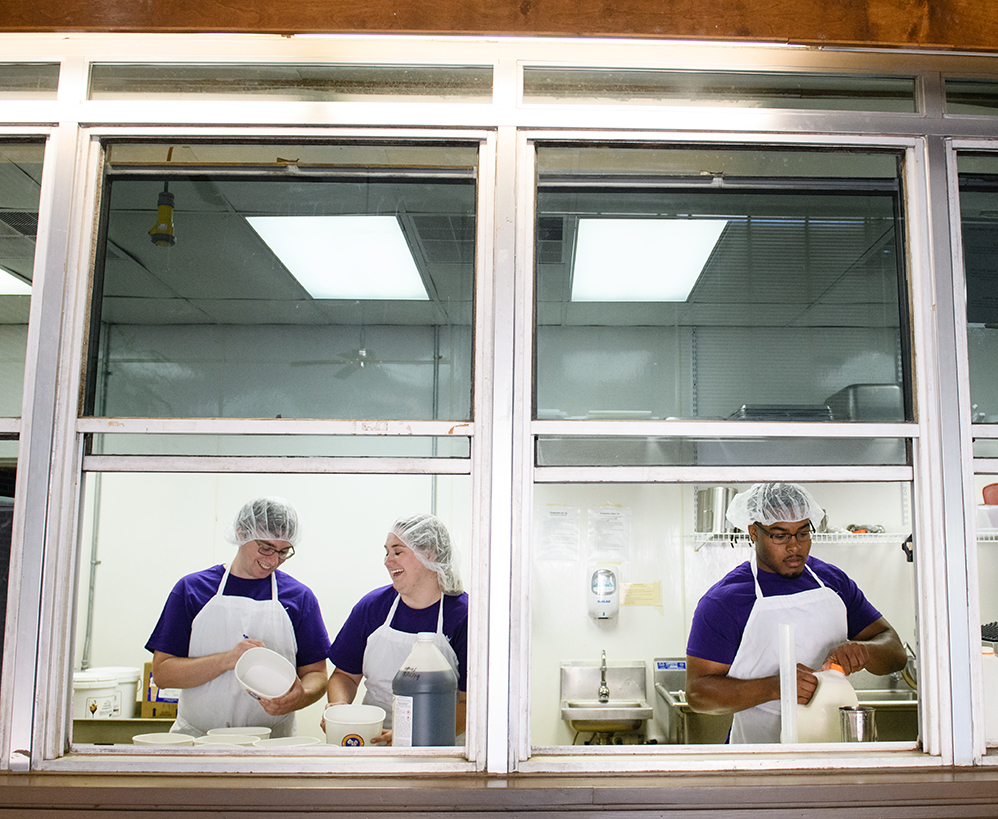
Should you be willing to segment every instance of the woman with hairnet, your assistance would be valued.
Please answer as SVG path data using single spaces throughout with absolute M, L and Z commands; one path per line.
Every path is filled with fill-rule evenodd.
M 273 737 L 294 736 L 296 711 L 318 700 L 325 689 L 327 678 L 325 654 L 328 648 L 328 635 L 313 591 L 277 568 L 294 555 L 301 536 L 297 513 L 288 501 L 277 498 L 259 498 L 244 504 L 224 537 L 238 548 L 230 564 L 220 564 L 182 578 L 175 584 L 146 648 L 153 652 L 153 677 L 158 687 L 180 689 L 178 717 L 170 730 L 201 737 L 211 728 L 257 726 L 271 727 Z M 282 655 L 297 668 L 297 677 L 288 692 L 274 699 L 256 699 L 239 684 L 233 670 L 239 658 L 253 646 L 263 646 Z
M 385 730 L 374 742 L 391 742 L 392 698 L 392 680 L 414 646 L 418 632 L 436 632 L 435 643 L 458 675 L 457 733 L 463 733 L 465 724 L 468 597 L 463 588 L 455 563 L 456 558 L 449 533 L 440 518 L 427 514 L 419 514 L 398 519 L 386 537 L 384 563 L 392 583 L 368 593 L 355 606 L 329 649 L 327 656 L 335 666 L 328 683 L 327 697 L 330 704 L 353 702 L 362 678 L 365 683 L 365 703 L 381 706 L 386 712 Z
M 810 554 L 812 533 L 826 515 L 806 488 L 792 483 L 756 484 L 731 500 L 726 517 L 734 527 L 746 531 L 755 545 L 752 558 L 734 569 L 704 594 L 695 611 L 687 644 L 686 691 L 689 706 L 698 713 L 733 714 L 730 743 L 777 743 L 781 741 L 779 625 L 795 625 L 797 672 L 797 702 L 807 705 L 818 687 L 814 671 L 837 663 L 847 675 L 863 669 L 882 676 L 904 668 L 907 655 L 894 629 L 841 569 Z

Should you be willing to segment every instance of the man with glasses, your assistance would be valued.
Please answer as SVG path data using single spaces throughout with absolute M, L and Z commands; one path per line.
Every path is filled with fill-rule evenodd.
M 688 640 L 686 696 L 692 710 L 710 714 L 734 714 L 729 741 L 733 743 L 780 743 L 781 726 L 779 656 L 779 624 L 795 624 L 798 703 L 808 704 L 818 685 L 813 671 L 837 663 L 847 675 L 862 669 L 881 676 L 904 668 L 907 657 L 898 635 L 848 576 L 838 568 L 810 555 L 811 535 L 825 514 L 808 491 L 795 483 L 757 484 L 734 497 L 727 511 L 728 522 L 748 533 L 756 548 L 753 558 L 732 570 L 705 594 L 697 606 Z
M 214 728 L 257 726 L 270 727 L 272 738 L 295 735 L 295 712 L 313 703 L 325 693 L 327 681 L 326 652 L 330 643 L 314 592 L 277 567 L 293 556 L 301 534 L 297 514 L 289 502 L 278 498 L 259 498 L 244 504 L 224 537 L 239 548 L 231 561 L 184 577 L 174 586 L 146 648 L 153 652 L 153 677 L 158 687 L 180 689 L 178 716 L 170 731 L 199 736 Z M 255 699 L 238 683 L 233 670 L 239 658 L 253 646 L 265 647 L 282 655 L 297 668 L 297 676 L 289 691 L 276 699 Z

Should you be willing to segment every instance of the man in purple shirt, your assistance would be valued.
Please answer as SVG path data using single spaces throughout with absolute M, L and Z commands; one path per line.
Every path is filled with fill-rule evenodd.
M 809 556 L 814 521 L 820 523 L 825 513 L 805 488 L 795 484 L 757 484 L 733 498 L 726 516 L 735 527 L 747 531 L 756 546 L 753 559 L 736 568 L 704 594 L 695 612 L 687 647 L 687 699 L 693 711 L 712 714 L 734 714 L 730 739 L 734 743 L 780 742 L 779 625 L 795 624 L 797 664 L 797 702 L 808 704 L 818 685 L 814 670 L 838 664 L 847 675 L 864 668 L 879 676 L 900 670 L 906 663 L 906 653 L 895 631 L 846 574 L 834 566 Z

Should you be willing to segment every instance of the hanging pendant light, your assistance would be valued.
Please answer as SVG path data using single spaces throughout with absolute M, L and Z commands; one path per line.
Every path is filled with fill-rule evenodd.
M 149 231 L 152 242 L 157 246 L 166 247 L 174 245 L 176 241 L 174 234 L 173 214 L 175 199 L 174 194 L 169 192 L 168 182 L 165 182 L 163 191 L 159 194 L 157 220 L 155 225 Z

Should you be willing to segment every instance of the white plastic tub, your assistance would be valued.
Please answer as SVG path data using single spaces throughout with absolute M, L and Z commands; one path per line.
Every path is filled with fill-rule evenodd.
M 194 737 L 180 733 L 162 732 L 160 733 L 151 733 L 136 735 L 132 738 L 133 744 L 138 745 L 168 746 L 181 747 L 194 745 Z
M 231 727 L 215 728 L 207 730 L 207 735 L 212 736 L 237 735 L 252 735 L 259 739 L 268 739 L 273 731 L 270 727 L 256 726 L 246 726 L 244 727 Z
M 141 672 L 139 668 L 129 667 L 102 667 L 88 669 L 89 673 L 116 678 L 116 690 L 112 714 L 113 718 L 130 719 L 136 717 L 136 706 Z
M 74 671 L 73 682 L 74 697 L 73 702 L 73 719 L 107 719 L 112 718 L 117 687 L 117 678 L 111 675 L 94 673 L 94 671 Z

